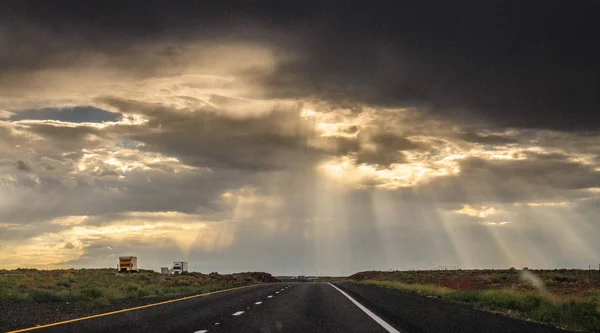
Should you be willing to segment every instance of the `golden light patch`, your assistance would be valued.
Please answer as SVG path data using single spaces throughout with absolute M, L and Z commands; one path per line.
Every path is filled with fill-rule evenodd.
M 81 224 L 85 222 L 89 217 L 87 216 L 67 216 L 65 217 L 56 218 L 50 222 L 52 224 L 64 226 L 72 226 Z
M 96 149 L 82 149 L 83 154 L 77 166 L 77 170 L 80 172 L 88 171 L 94 173 L 110 172 L 118 174 L 122 174 L 137 170 L 154 170 L 171 172 L 176 173 L 186 171 L 196 170 L 197 168 L 183 164 L 177 158 L 161 155 L 163 154 L 146 152 L 135 149 L 117 148 L 115 147 L 111 149 L 102 148 Z
M 330 160 L 322 163 L 317 166 L 317 170 L 331 178 L 357 187 L 372 186 L 378 188 L 391 190 L 403 187 L 409 187 L 432 179 L 436 177 L 448 175 L 458 172 L 456 165 L 445 160 L 429 163 L 416 160 L 406 163 L 396 163 L 392 164 L 388 167 L 383 167 L 362 163 L 356 163 L 356 157 L 343 157 Z
M 311 109 L 302 109 L 300 114 L 302 118 L 314 118 L 318 116 L 318 113 L 315 111 Z
M 504 226 L 509 224 L 512 223 L 508 221 L 496 222 L 487 221 L 483 222 L 480 222 L 480 224 L 488 226 L 497 227 Z
M 562 201 L 564 202 L 533 202 L 515 203 L 515 206 L 520 206 L 539 207 L 566 207 L 572 205 L 572 203 Z
M 51 223 L 67 227 L 61 231 L 45 233 L 35 237 L 15 243 L 5 244 L 0 255 L 0 263 L 1 267 L 17 268 L 20 262 L 27 262 L 29 266 L 46 265 L 54 265 L 81 258 L 86 252 L 86 248 L 97 243 L 118 245 L 134 242 L 138 244 L 146 244 L 156 247 L 168 247 L 174 244 L 184 253 L 194 249 L 213 251 L 227 248 L 233 244 L 235 237 L 235 233 L 231 232 L 229 222 L 222 222 L 204 221 L 197 215 L 174 212 L 132 212 L 122 214 L 99 225 L 90 225 L 82 224 L 90 217 L 84 216 L 71 216 L 55 219 Z M 13 260 L 18 254 L 19 262 Z
M 491 207 L 482 206 L 478 208 L 473 207 L 469 205 L 464 205 L 460 210 L 456 210 L 452 211 L 454 213 L 468 215 L 470 216 L 484 218 L 492 215 L 496 215 L 502 213 L 502 211 L 498 209 Z

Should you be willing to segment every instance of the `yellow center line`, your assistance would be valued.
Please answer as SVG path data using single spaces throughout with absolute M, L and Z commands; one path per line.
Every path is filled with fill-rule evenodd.
M 226 292 L 246 288 L 251 286 L 243 286 L 234 288 L 217 291 L 189 296 L 176 299 L 159 302 L 136 307 L 123 309 L 110 312 L 83 317 L 64 321 L 58 322 L 27 328 L 6 332 L 7 333 L 14 333 L 30 331 L 49 327 L 61 325 L 69 323 L 91 319 L 106 316 L 117 314 L 130 311 L 142 309 L 175 302 L 206 296 L 214 294 Z

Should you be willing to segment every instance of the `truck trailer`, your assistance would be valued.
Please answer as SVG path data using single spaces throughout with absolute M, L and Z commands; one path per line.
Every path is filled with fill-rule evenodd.
M 172 274 L 180 274 L 184 272 L 188 272 L 188 263 L 183 261 L 175 261 L 177 262 L 173 262 Z
M 137 257 L 133 256 L 122 256 L 120 257 L 119 258 L 119 262 L 117 270 L 121 273 L 129 273 L 136 272 L 138 271 L 137 262 Z

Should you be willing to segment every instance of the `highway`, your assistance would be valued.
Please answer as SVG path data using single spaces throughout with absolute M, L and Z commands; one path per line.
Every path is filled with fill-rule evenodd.
M 34 328 L 32 332 L 187 332 L 192 333 L 225 332 L 407 332 L 415 333 L 422 332 L 565 332 L 558 329 L 476 310 L 463 305 L 426 298 L 393 290 L 348 283 L 335 284 L 323 283 L 275 283 L 248 287 L 116 313 L 44 327 Z

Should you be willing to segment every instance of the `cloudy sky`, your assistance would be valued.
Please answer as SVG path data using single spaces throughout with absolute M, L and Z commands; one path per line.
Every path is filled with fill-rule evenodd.
M 576 0 L 438 1 L 382 2 L 207 2 L 199 3 L 80 1 L 3 1 L 0 5 L 0 267 L 116 267 L 118 255 L 137 255 L 141 268 L 158 269 L 175 260 L 189 260 L 191 270 L 206 272 L 262 270 L 278 274 L 347 274 L 366 269 L 428 269 L 451 264 L 464 268 L 515 267 L 586 267 L 600 262 L 600 3 Z

